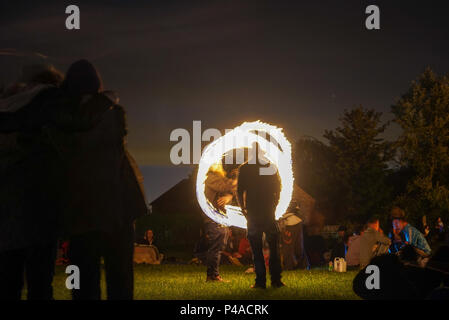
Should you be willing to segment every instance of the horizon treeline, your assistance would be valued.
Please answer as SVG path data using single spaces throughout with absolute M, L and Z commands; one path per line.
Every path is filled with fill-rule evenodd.
M 296 141 L 293 152 L 295 179 L 299 186 L 316 199 L 318 208 L 327 218 L 337 223 L 363 223 L 374 214 L 386 222 L 391 207 L 397 205 L 405 210 L 410 221 L 419 224 L 424 215 L 432 225 L 439 216 L 444 220 L 449 216 L 449 75 L 438 75 L 428 68 L 421 74 L 391 107 L 391 112 L 394 118 L 386 123 L 381 120 L 382 113 L 361 105 L 345 111 L 340 118 L 338 127 L 324 132 L 324 142 L 312 137 L 303 137 Z M 392 141 L 386 140 L 383 134 L 391 123 L 396 123 L 400 129 L 399 137 Z

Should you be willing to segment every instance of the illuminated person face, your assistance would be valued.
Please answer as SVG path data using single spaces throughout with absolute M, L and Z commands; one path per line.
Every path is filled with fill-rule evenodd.
M 147 239 L 148 241 L 152 241 L 153 239 L 153 232 L 152 230 L 148 230 L 147 233 Z
M 399 219 L 394 219 L 393 222 L 393 227 L 396 231 L 401 232 L 403 229 L 405 225 L 403 221 Z

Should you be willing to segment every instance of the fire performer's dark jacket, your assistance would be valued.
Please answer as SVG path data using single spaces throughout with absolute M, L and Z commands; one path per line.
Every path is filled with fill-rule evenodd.
M 124 110 L 104 94 L 98 94 L 81 97 L 69 97 L 54 88 L 52 93 L 46 92 L 46 99 L 33 106 L 33 102 L 18 114 L 0 115 L 0 131 L 5 132 L 19 131 L 32 137 L 33 142 L 27 145 L 22 160 L 4 170 L 1 174 L 8 178 L 0 184 L 1 191 L 8 188 L 6 181 L 12 182 L 19 177 L 9 194 L 15 197 L 15 202 L 5 199 L 7 208 L 0 213 L 0 250 L 19 248 L 62 235 L 66 236 L 89 231 L 110 229 L 132 221 L 147 212 L 147 205 L 144 195 L 141 175 L 135 162 L 127 151 L 125 145 L 126 127 Z
M 279 201 L 280 193 L 280 181 L 279 174 L 265 175 L 260 174 L 260 169 L 267 166 L 259 164 L 253 164 L 245 163 L 240 167 L 239 171 L 238 186 L 237 190 L 240 199 L 246 190 L 246 215 L 248 226 L 263 227 L 271 224 L 275 222 L 275 213 L 276 207 Z

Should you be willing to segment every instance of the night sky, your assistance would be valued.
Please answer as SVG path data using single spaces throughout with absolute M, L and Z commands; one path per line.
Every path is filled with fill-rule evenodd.
M 291 142 L 304 134 L 321 138 L 325 129 L 334 129 L 343 110 L 360 104 L 385 112 L 384 120 L 391 119 L 390 107 L 427 65 L 440 74 L 449 72 L 449 12 L 447 0 L 391 1 L 332 0 L 327 1 L 156 1 L 111 0 L 105 1 L 0 1 L 0 49 L 12 48 L 28 55 L 19 57 L 0 54 L 0 85 L 9 83 L 19 77 L 21 65 L 39 61 L 50 63 L 65 72 L 70 64 L 79 58 L 88 58 L 98 67 L 106 88 L 117 91 L 128 114 L 130 150 L 144 170 L 152 199 L 187 174 L 188 168 L 170 169 L 169 151 L 173 144 L 169 140 L 170 132 L 176 128 L 192 129 L 192 120 L 201 120 L 203 128 L 231 129 L 245 121 L 262 120 L 284 128 Z M 381 12 L 381 30 L 369 31 L 365 29 L 365 8 L 371 4 L 379 5 Z M 65 7 L 70 4 L 79 5 L 81 13 L 81 29 L 68 31 L 65 27 Z M 386 136 L 394 137 L 398 129 L 392 126 Z M 45 55 L 46 59 L 30 56 L 35 52 Z

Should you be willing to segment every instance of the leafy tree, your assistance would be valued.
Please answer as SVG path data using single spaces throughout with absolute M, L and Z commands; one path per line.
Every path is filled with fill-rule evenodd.
M 402 166 L 409 168 L 414 174 L 408 183 L 406 193 L 400 197 L 399 202 L 404 205 L 411 216 L 415 218 L 425 215 L 436 217 L 442 215 L 447 215 L 449 211 L 449 94 L 449 76 L 438 76 L 429 67 L 418 78 L 396 104 L 392 106 L 392 111 L 395 117 L 394 121 L 402 128 L 402 133 L 396 142 L 399 156 Z
M 361 106 L 345 112 L 341 120 L 341 126 L 333 130 L 325 132 L 324 136 L 328 141 L 335 158 L 333 173 L 333 181 L 337 181 L 333 187 L 339 189 L 339 200 L 335 205 L 338 215 L 349 219 L 355 222 L 363 223 L 370 215 L 384 213 L 391 196 L 391 189 L 386 182 L 388 171 L 387 163 L 392 157 L 391 144 L 381 137 L 388 124 L 382 124 L 381 119 L 382 113 L 371 110 L 366 110 Z
M 296 143 L 293 152 L 293 169 L 296 183 L 316 200 L 320 207 L 320 210 L 329 218 L 330 213 L 334 212 L 334 205 L 338 196 L 338 188 L 335 188 L 335 182 L 332 181 L 332 177 L 333 166 L 335 162 L 335 157 L 330 147 L 317 139 L 312 137 L 301 137 Z

